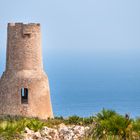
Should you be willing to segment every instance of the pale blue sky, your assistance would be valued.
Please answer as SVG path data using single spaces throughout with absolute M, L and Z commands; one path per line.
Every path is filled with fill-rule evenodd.
M 0 75 L 4 69 L 6 41 L 6 27 L 8 22 L 37 22 L 41 23 L 42 31 L 42 39 L 43 53 L 44 67 L 49 77 L 52 96 L 53 104 L 54 107 L 61 102 L 63 107 L 63 101 L 64 95 L 71 94 L 75 96 L 86 96 L 86 93 L 98 93 L 102 92 L 106 93 L 114 90 L 122 92 L 124 89 L 134 92 L 139 90 L 140 74 L 140 0 L 21 0 L 0 0 Z

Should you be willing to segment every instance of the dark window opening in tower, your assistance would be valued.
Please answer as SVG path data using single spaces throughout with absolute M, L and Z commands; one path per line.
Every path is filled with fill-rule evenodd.
M 24 104 L 28 104 L 28 89 L 26 88 L 21 88 L 21 103 Z
M 23 33 L 23 37 L 25 37 L 23 38 L 28 37 L 28 38 L 32 35 L 30 33 Z

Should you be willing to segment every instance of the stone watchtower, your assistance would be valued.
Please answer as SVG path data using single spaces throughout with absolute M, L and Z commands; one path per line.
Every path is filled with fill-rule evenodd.
M 41 39 L 40 24 L 36 24 L 32 23 L 28 24 L 18 23 L 9 23 L 8 26 L 7 52 L 6 65 L 6 69 L 2 76 L 0 80 L 0 115 L 20 115 L 30 117 L 38 117 L 42 119 L 46 119 L 49 117 L 53 117 L 52 108 L 50 98 L 50 93 L 48 79 L 43 69 L 42 59 L 41 44 Z

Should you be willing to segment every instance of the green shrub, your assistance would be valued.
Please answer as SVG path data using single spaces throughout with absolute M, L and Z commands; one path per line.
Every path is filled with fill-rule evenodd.
M 91 117 L 83 118 L 83 125 L 89 125 L 93 123 L 94 119 L 94 117 L 92 115 Z
M 54 119 L 57 120 L 63 120 L 65 119 L 61 116 L 55 116 Z
M 105 138 L 109 136 L 115 136 L 113 137 L 117 136 L 121 139 L 123 139 L 130 138 L 132 135 L 132 119 L 126 118 L 126 117 L 119 114 L 114 111 L 110 110 L 106 110 L 104 109 L 99 113 L 98 113 L 94 119 L 94 123 L 93 123 L 94 125 L 92 133 L 91 132 L 92 137 L 96 137 L 102 139 L 100 138 Z
M 22 121 L 11 121 L 13 120 L 7 121 L 6 120 L 0 123 L 0 137 L 4 137 L 2 138 L 7 139 L 18 137 L 16 136 L 20 137 L 21 132 L 25 130 L 23 129 L 26 128 L 22 125 Z
M 76 124 L 74 125 L 78 124 L 79 125 L 83 123 L 83 118 L 82 118 L 78 116 L 74 115 L 75 116 L 71 116 L 67 119 L 66 123 L 69 124 Z
M 48 119 L 46 122 L 45 120 L 45 126 L 53 128 L 53 127 L 57 127 L 59 124 L 64 123 L 65 123 L 65 120 L 64 120 L 60 118 L 56 118 L 52 119 Z
M 140 132 L 140 118 L 135 118 L 137 119 L 133 121 L 133 130 L 139 132 Z
M 30 119 L 30 121 L 29 122 L 25 122 L 28 124 L 24 126 L 26 126 L 30 129 L 34 131 L 37 131 L 41 129 L 45 124 L 45 123 L 37 119 Z

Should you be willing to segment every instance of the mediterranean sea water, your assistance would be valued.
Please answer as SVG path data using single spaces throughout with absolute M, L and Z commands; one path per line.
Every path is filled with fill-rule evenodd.
M 85 116 L 89 116 L 94 115 L 103 109 L 103 108 L 108 109 L 112 109 L 116 111 L 121 114 L 127 113 L 132 117 L 140 117 L 140 61 L 139 52 L 135 52 L 131 52 L 124 56 L 112 56 L 99 58 L 98 56 L 94 59 L 88 61 L 85 63 L 83 59 L 84 64 L 80 63 L 78 66 L 78 60 L 73 61 L 74 64 L 70 64 L 64 68 L 60 66 L 55 67 L 58 72 L 54 73 L 49 77 L 50 81 L 51 95 L 54 113 L 57 116 L 67 116 L 74 115 Z M 64 61 L 61 60 L 62 64 L 64 67 Z M 61 73 L 60 71 L 61 68 Z
M 140 96 L 138 91 L 132 92 L 128 90 L 129 91 L 119 91 L 111 90 L 111 92 L 107 91 L 103 92 L 103 89 L 99 89 L 97 92 L 97 89 L 92 90 L 94 91 L 93 93 L 89 93 L 85 91 L 85 96 L 84 93 L 69 93 L 69 95 L 65 95 L 61 94 L 54 97 L 58 97 L 52 100 L 53 104 L 53 108 L 55 116 L 67 116 L 74 115 L 85 116 L 89 116 L 94 115 L 103 109 L 103 108 L 108 109 L 112 109 L 118 112 L 119 113 L 123 114 L 127 113 L 128 114 L 132 117 L 136 117 L 140 116 Z

